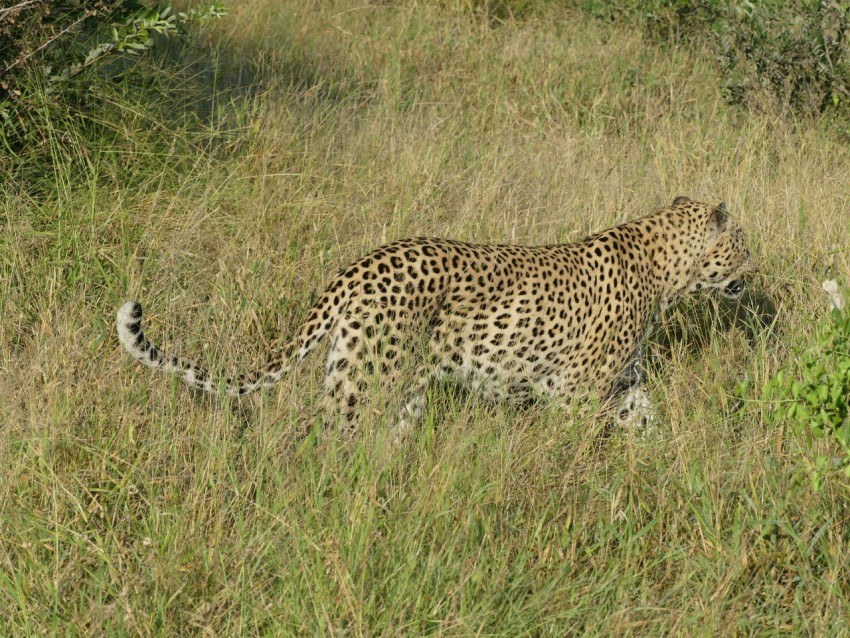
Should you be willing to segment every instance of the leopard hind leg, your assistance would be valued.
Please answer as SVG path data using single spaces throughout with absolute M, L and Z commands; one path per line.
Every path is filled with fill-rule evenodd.
M 340 430 L 347 435 L 353 433 L 357 426 L 358 417 L 366 403 L 373 398 L 370 394 L 378 395 L 391 390 L 400 376 L 402 363 L 407 354 L 400 335 L 392 331 L 384 312 L 377 312 L 370 308 L 356 307 L 338 322 L 332 333 L 326 362 L 324 383 L 327 394 L 329 415 L 340 419 Z

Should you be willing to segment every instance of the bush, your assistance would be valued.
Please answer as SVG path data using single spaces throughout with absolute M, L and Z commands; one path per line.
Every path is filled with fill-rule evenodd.
M 622 19 L 641 22 L 652 40 L 673 42 L 688 41 L 704 42 L 718 59 L 723 94 L 731 102 L 760 110 L 766 102 L 803 113 L 818 113 L 850 101 L 850 2 L 830 0 L 778 0 L 759 2 L 740 0 L 661 0 L 617 2 L 613 0 L 585 0 L 579 6 L 604 19 Z
M 43 141 L 46 120 L 53 109 L 90 107 L 93 100 L 91 88 L 97 81 L 122 79 L 134 69 L 135 61 L 155 44 L 157 36 L 184 36 L 189 23 L 202 22 L 225 15 L 221 5 L 212 4 L 186 12 L 173 12 L 170 6 L 145 5 L 135 0 L 56 0 L 49 2 L 34 0 L 20 0 L 15 4 L 0 10 L 0 140 L 12 155 L 28 145 Z
M 850 3 L 818 0 L 785 5 L 774 3 L 731 5 L 723 19 L 714 28 L 715 44 L 724 78 L 724 90 L 729 100 L 752 106 L 765 95 L 773 96 L 781 106 L 802 112 L 818 113 L 850 98 L 850 57 L 847 44 L 850 33 Z

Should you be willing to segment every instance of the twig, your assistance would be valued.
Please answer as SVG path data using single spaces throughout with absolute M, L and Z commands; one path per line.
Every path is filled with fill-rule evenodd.
M 0 72 L 0 77 L 15 67 L 21 64 L 60 38 L 66 33 L 74 28 L 88 17 L 88 15 L 83 15 L 73 23 L 61 31 L 52 38 L 48 40 L 36 49 L 24 57 L 17 60 L 8 66 Z
M 25 0 L 25 1 L 13 6 L 1 9 L 0 10 L 0 20 L 1 20 L 10 14 L 21 10 L 29 6 L 36 4 L 43 4 L 46 0 Z

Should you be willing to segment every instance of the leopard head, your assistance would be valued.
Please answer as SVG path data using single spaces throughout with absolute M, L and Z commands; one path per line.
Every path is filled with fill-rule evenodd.
M 705 206 L 702 212 L 705 231 L 705 241 L 702 254 L 697 256 L 685 293 L 704 289 L 715 290 L 723 297 L 737 299 L 742 296 L 746 288 L 746 276 L 752 269 L 752 263 L 742 228 L 730 219 L 724 203 L 714 207 Z

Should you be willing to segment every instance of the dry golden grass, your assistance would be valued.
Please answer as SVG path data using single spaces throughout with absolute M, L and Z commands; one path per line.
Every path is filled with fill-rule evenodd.
M 847 491 L 834 482 L 814 494 L 800 469 L 816 452 L 789 430 L 765 427 L 757 402 L 732 411 L 732 388 L 746 377 L 756 390 L 799 344 L 806 343 L 827 305 L 819 286 L 824 256 L 833 244 L 846 250 L 850 155 L 844 123 L 742 113 L 724 106 L 705 55 L 648 44 L 638 32 L 545 5 L 520 20 L 495 25 L 460 2 L 379 4 L 257 0 L 236 5 L 208 44 L 215 86 L 204 135 L 169 120 L 153 121 L 117 97 L 118 138 L 99 146 L 57 135 L 48 196 L 35 196 L 31 183 L 6 175 L 0 218 L 0 385 L 0 634 L 233 635 L 846 635 L 850 608 Z M 113 314 L 124 298 L 138 298 L 148 307 L 150 337 L 220 369 L 249 369 L 303 317 L 312 295 L 337 268 L 383 242 L 411 234 L 530 244 L 569 241 L 667 204 L 676 195 L 726 203 L 746 229 L 762 269 L 753 293 L 750 331 L 722 320 L 724 308 L 707 298 L 682 307 L 654 340 L 651 390 L 663 413 L 657 434 L 644 438 L 620 432 L 601 442 L 563 406 L 542 405 L 520 412 L 435 388 L 432 410 L 403 450 L 385 446 L 382 416 L 369 413 L 353 443 L 317 436 L 320 356 L 274 391 L 240 403 L 199 397 L 128 360 L 116 343 Z M 769 310 L 776 324 L 759 327 L 752 316 Z M 847 251 L 839 254 L 840 273 L 847 277 Z

